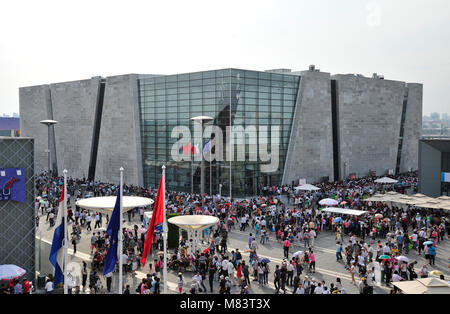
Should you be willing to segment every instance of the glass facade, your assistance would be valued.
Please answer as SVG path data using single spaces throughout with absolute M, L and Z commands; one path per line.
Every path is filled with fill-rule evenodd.
M 279 164 L 276 171 L 268 172 L 261 172 L 261 165 L 269 163 L 261 161 L 259 154 L 256 161 L 249 161 L 249 144 L 253 140 L 249 136 L 245 136 L 245 161 L 231 161 L 231 175 L 232 197 L 252 196 L 258 194 L 260 185 L 280 185 L 286 157 L 300 76 L 295 75 L 232 69 L 219 70 L 144 78 L 139 79 L 139 97 L 141 125 L 142 154 L 145 186 L 158 187 L 162 165 L 166 164 L 167 189 L 199 193 L 200 187 L 200 161 L 174 161 L 171 156 L 172 146 L 179 140 L 171 137 L 172 129 L 177 126 L 187 126 L 194 136 L 194 125 L 190 118 L 197 116 L 209 116 L 215 119 L 206 125 L 215 125 L 223 130 L 223 141 L 227 142 L 226 127 L 231 125 L 245 127 L 256 126 L 256 137 L 260 136 L 260 127 L 267 126 L 269 131 L 272 126 L 279 126 Z M 228 145 L 224 145 L 224 161 L 205 161 L 205 193 L 219 194 L 219 184 L 222 184 L 221 192 L 223 196 L 230 196 L 230 167 Z M 209 140 L 204 138 L 205 143 Z

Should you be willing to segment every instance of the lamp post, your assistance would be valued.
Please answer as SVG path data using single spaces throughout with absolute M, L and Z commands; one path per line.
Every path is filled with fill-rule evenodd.
M 190 118 L 195 122 L 196 122 L 200 123 L 201 131 L 201 143 L 200 147 L 201 165 L 201 175 L 200 186 L 200 190 L 202 201 L 202 209 L 203 211 L 204 203 L 204 199 L 203 201 L 204 193 L 204 168 L 203 147 L 203 122 L 207 122 L 213 120 L 213 118 L 208 116 L 198 116 Z
M 58 123 L 58 121 L 54 120 L 41 120 L 40 123 L 46 125 L 47 125 L 48 131 L 48 147 L 47 151 L 48 155 L 48 170 L 47 189 L 47 198 L 50 199 L 50 191 L 51 171 L 51 152 L 50 148 L 51 138 L 51 126 L 52 126 Z

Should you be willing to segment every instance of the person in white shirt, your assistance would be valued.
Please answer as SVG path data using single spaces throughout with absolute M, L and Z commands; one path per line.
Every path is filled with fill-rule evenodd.
M 320 283 L 317 284 L 319 285 L 315 288 L 314 293 L 315 294 L 323 294 L 323 291 L 322 284 Z
M 73 282 L 73 278 L 71 273 L 68 273 L 67 276 L 66 283 L 68 294 L 72 294 Z
M 230 280 L 230 282 L 234 283 L 234 267 L 233 263 L 229 262 L 228 262 L 226 266 L 227 270 L 227 273 Z
M 228 262 L 226 258 L 224 259 L 223 260 L 221 265 L 222 267 L 222 272 L 224 273 L 221 273 L 225 276 L 227 276 L 228 270 L 227 266 Z
M 48 278 L 46 285 L 45 284 L 46 293 L 48 294 L 52 294 L 53 292 L 53 282 L 49 279 Z
M 300 283 L 297 288 L 295 293 L 298 294 L 305 294 L 305 291 L 302 284 Z
M 310 246 L 313 247 L 314 247 L 314 241 L 316 234 L 317 233 L 313 230 L 315 229 L 311 229 L 310 234 L 309 241 L 310 239 Z

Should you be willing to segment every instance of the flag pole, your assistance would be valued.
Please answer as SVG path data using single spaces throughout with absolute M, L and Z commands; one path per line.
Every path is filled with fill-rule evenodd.
M 164 291 L 163 289 L 164 294 L 167 294 L 167 242 L 167 232 L 168 232 L 166 216 L 165 195 L 165 172 L 166 166 L 164 165 L 162 166 L 163 186 L 162 194 L 163 202 L 163 247 L 164 251 L 163 258 L 164 267 L 163 265 L 164 286 Z
M 232 72 L 230 68 L 230 88 L 229 92 L 230 106 L 230 112 L 229 116 L 230 120 L 230 136 L 231 134 L 229 141 L 230 161 L 229 166 L 230 166 L 229 173 L 230 184 L 229 186 L 230 202 L 231 205 L 232 201 L 232 156 L 233 158 L 235 157 L 231 155 L 231 144 L 232 118 L 232 98 L 231 100 L 232 94 Z
M 120 211 L 119 218 L 120 216 L 119 231 L 118 235 L 119 245 L 118 257 L 119 261 L 119 289 L 118 293 L 122 295 L 123 277 L 123 267 L 122 263 L 123 247 L 123 242 L 122 221 L 123 195 L 123 174 L 124 168 L 120 166 L 120 181 L 119 185 L 120 193 L 119 195 L 120 199 Z
M 63 203 L 64 201 L 63 207 L 64 235 L 64 274 L 64 294 L 68 294 L 68 289 L 66 281 L 67 281 L 67 262 L 68 256 L 67 252 L 68 248 L 68 232 L 67 223 L 68 225 L 67 216 L 67 172 L 68 172 L 65 168 L 63 171 L 64 178 L 63 187 L 64 198 Z

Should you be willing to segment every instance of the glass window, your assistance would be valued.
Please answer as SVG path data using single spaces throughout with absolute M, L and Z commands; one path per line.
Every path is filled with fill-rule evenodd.
M 203 91 L 205 92 L 214 91 L 216 90 L 216 86 L 214 85 L 207 85 L 203 86 Z
M 210 78 L 214 78 L 215 76 L 215 71 L 206 71 L 208 72 L 203 72 L 203 76 L 202 74 L 203 79 Z
M 261 84 L 258 89 L 260 93 L 261 92 L 268 93 L 270 90 L 270 88 L 265 86 L 261 86 Z
M 215 83 L 215 78 L 211 78 L 207 79 L 203 79 L 203 85 L 214 85 Z
M 246 106 L 251 105 L 255 105 L 257 104 L 257 100 L 254 98 L 247 98 L 245 102 L 246 104 Z
M 200 93 L 198 92 L 196 93 L 191 93 L 191 94 L 190 98 L 193 99 L 199 99 L 204 98 L 201 96 L 203 96 L 201 92 Z
M 204 105 L 215 105 L 216 101 L 215 102 L 215 98 L 206 98 L 208 99 L 204 99 L 203 102 Z
M 259 105 L 269 105 L 269 99 L 259 99 L 258 102 Z
M 202 99 L 192 99 L 191 101 L 190 99 L 190 103 L 193 107 L 194 106 L 202 105 Z
M 202 80 L 191 80 L 190 82 L 190 86 L 193 87 L 193 86 L 200 87 L 203 85 L 202 82 Z

